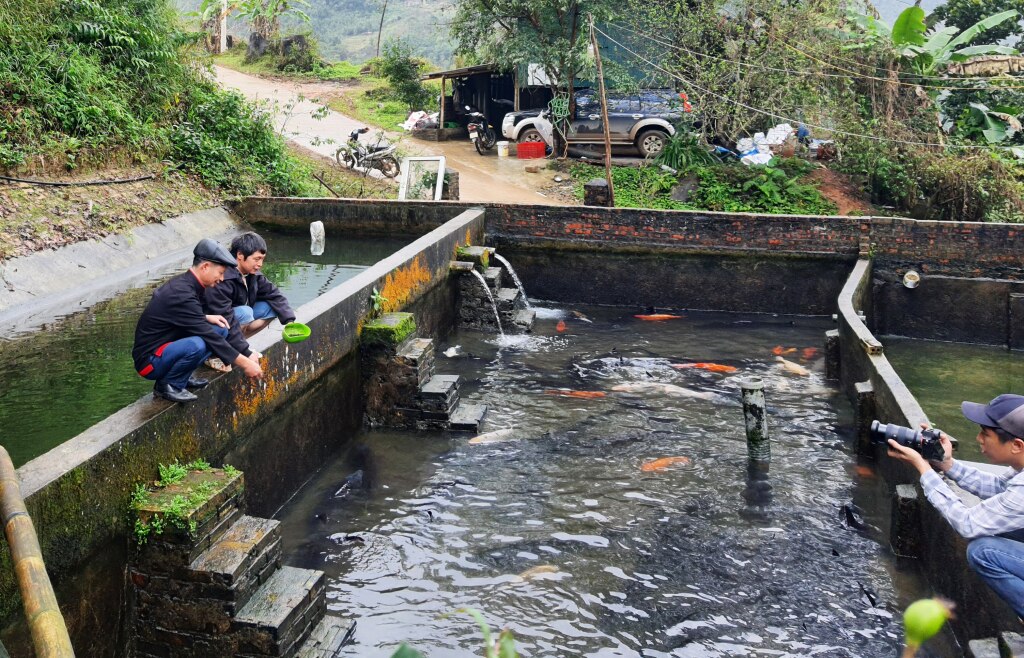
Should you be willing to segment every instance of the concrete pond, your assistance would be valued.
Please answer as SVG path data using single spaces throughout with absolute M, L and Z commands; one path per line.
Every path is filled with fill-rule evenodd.
M 433 657 L 478 653 L 480 640 L 471 618 L 450 614 L 467 605 L 514 632 L 524 656 L 897 655 L 901 644 L 900 614 L 909 601 L 936 592 L 956 601 L 961 612 L 951 629 L 927 648 L 933 656 L 962 656 L 969 642 L 1014 629 L 1014 615 L 967 570 L 962 542 L 910 486 L 917 479 L 864 440 L 872 418 L 911 426 L 929 417 L 948 419 L 949 394 L 984 398 L 1021 387 L 1019 319 L 1024 315 L 1024 273 L 1016 227 L 848 217 L 831 218 L 437 203 L 249 198 L 234 205 L 233 214 L 271 236 L 271 264 L 313 334 L 307 342 L 287 345 L 271 327 L 252 341 L 266 355 L 268 378 L 255 385 L 234 373 L 217 377 L 197 402 L 184 408 L 152 400 L 128 369 L 115 394 L 98 401 L 46 380 L 44 353 L 66 349 L 88 377 L 120 368 L 119 350 L 152 286 L 181 262 L 133 284 L 134 289 L 0 345 L 0 365 L 24 392 L 49 390 L 48 404 L 0 393 L 0 413 L 25 441 L 18 473 L 78 655 L 211 655 L 296 651 L 316 640 L 321 648 L 355 629 L 338 655 L 387 657 L 403 639 Z M 252 545 L 246 600 L 261 586 L 299 587 L 308 603 L 271 647 L 242 599 L 216 634 L 193 613 L 163 618 L 189 604 L 182 588 L 162 599 L 144 565 L 159 564 L 129 541 L 128 500 L 136 484 L 156 479 L 157 464 L 201 458 L 240 469 L 245 485 L 217 526 L 270 538 Z M 747 461 L 738 379 L 752 374 L 764 380 L 772 448 L 771 464 Z M 4 643 L 12 655 L 31 655 L 6 547 L 0 572 Z M 360 340 L 376 289 L 385 313 L 405 312 L 401 342 L 382 348 Z M 460 261 L 475 259 L 497 302 L 503 337 Z M 927 369 L 946 357 L 989 374 L 965 381 Z M 308 254 L 308 225 L 323 220 L 329 252 L 317 260 Z M 515 268 L 532 302 L 528 310 L 506 267 L 473 246 L 493 248 Z M 921 286 L 907 290 L 900 281 L 911 268 L 921 274 Z M 963 458 L 978 456 L 961 430 Z M 70 424 L 45 408 L 72 409 Z M 211 542 L 225 529 L 199 532 Z

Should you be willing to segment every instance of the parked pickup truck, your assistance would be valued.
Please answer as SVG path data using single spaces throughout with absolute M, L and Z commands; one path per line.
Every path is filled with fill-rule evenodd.
M 668 138 L 676 132 L 673 123 L 683 116 L 683 103 L 674 91 L 666 89 L 652 89 L 633 94 L 607 93 L 611 144 L 619 146 L 627 145 L 633 146 L 645 157 L 652 157 L 662 150 Z M 576 111 L 571 120 L 568 140 L 570 144 L 604 144 L 604 133 L 599 95 L 594 89 L 581 89 L 576 91 Z M 506 114 L 502 123 L 502 133 L 505 139 L 520 142 L 537 142 L 543 140 L 534 123 L 542 109 L 530 109 Z

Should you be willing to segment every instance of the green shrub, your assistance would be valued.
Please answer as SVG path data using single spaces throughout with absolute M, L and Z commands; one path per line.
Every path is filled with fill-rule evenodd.
M 404 41 L 400 39 L 391 39 L 384 44 L 383 53 L 376 68 L 381 76 L 387 80 L 393 97 L 406 105 L 407 109 L 414 110 L 423 108 L 430 101 L 430 93 L 419 79 L 426 67 L 426 63 L 417 58 L 413 57 L 411 47 Z

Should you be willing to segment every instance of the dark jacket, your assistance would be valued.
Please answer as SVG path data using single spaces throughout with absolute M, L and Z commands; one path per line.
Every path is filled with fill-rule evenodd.
M 260 300 L 268 303 L 283 325 L 295 320 L 296 316 L 285 297 L 276 286 L 260 273 L 248 274 L 244 280 L 237 268 L 227 268 L 224 275 L 224 281 L 216 286 L 206 290 L 206 307 L 209 313 L 223 315 L 232 324 L 232 333 L 236 331 L 237 323 L 234 318 L 233 308 L 241 305 L 252 306 Z
M 174 277 L 158 288 L 137 322 L 132 355 L 137 372 L 143 370 L 147 364 L 147 359 L 165 344 L 192 336 L 198 336 L 205 341 L 209 350 L 227 364 L 231 364 L 240 353 L 249 354 L 248 345 L 229 343 L 229 339 L 217 334 L 214 325 L 206 321 L 204 308 L 205 290 L 191 270 Z

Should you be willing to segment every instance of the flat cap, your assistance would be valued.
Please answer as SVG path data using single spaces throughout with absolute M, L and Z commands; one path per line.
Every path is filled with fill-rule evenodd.
M 201 260 L 232 267 L 237 265 L 237 261 L 224 246 L 210 239 L 204 237 L 196 246 L 193 251 L 194 256 Z

